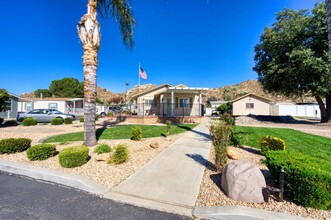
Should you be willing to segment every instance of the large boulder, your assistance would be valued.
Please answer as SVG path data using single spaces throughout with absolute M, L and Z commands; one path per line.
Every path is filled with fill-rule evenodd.
M 246 161 L 241 160 L 237 160 L 230 163 L 225 167 L 222 175 L 221 182 L 221 186 L 224 191 L 226 195 L 233 199 L 245 202 L 254 203 L 263 203 L 264 201 L 262 190 L 266 185 L 265 179 L 260 170 L 260 169 Z

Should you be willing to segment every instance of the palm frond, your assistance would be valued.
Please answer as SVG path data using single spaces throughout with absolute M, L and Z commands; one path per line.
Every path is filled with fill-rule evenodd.
M 133 32 L 134 30 L 135 22 L 131 8 L 131 7 L 128 0 L 98 0 L 98 5 L 97 9 L 101 16 L 107 16 L 110 14 L 114 17 L 119 24 L 120 29 L 124 43 L 128 47 L 132 48 L 134 44 Z

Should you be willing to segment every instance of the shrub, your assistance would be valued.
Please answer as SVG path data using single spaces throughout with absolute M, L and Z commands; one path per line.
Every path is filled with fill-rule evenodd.
M 126 144 L 117 144 L 119 145 L 115 146 L 115 152 L 111 156 L 107 162 L 110 163 L 118 164 L 126 162 L 129 158 L 130 154 L 130 152 Z
M 124 109 L 122 113 L 125 114 L 130 115 L 130 111 L 127 109 L 125 109 L 125 111 Z
M 138 141 L 142 139 L 142 129 L 139 127 L 136 126 L 132 128 L 132 136 L 133 134 L 132 140 L 136 140 Z
M 2 118 L 0 118 L 0 125 L 3 123 L 4 119 Z
M 49 158 L 50 157 L 54 156 L 56 152 L 56 148 L 54 144 L 39 144 L 29 148 L 27 151 L 27 156 L 29 160 L 34 160 L 32 161 L 39 160 L 45 160 Z
M 233 117 L 229 114 L 223 114 L 222 116 L 221 114 L 220 120 L 230 125 L 235 126 L 235 118 Z
M 4 122 L 3 125 L 4 126 L 14 126 L 18 125 L 17 121 L 15 120 L 8 120 Z
M 331 210 L 331 167 L 329 162 L 300 153 L 291 151 L 268 151 L 266 154 L 266 163 L 275 181 L 278 182 L 279 172 L 282 166 L 284 166 L 285 174 L 285 196 L 297 203 L 306 206 L 321 209 Z
M 63 124 L 63 119 L 61 118 L 54 118 L 51 120 L 51 124 L 54 125 L 59 125 Z
M 167 120 L 166 123 L 167 128 L 166 135 L 168 136 L 169 135 L 171 130 L 171 126 L 172 122 L 169 120 Z
M 82 124 L 84 121 L 84 117 L 80 117 L 79 120 Z
M 27 150 L 31 145 L 31 139 L 23 138 L 7 138 L 9 139 L 4 139 L 0 140 L 0 154 L 4 154 L 5 153 L 9 154 L 10 153 L 21 152 Z
M 64 119 L 64 123 L 67 124 L 72 124 L 73 120 L 73 118 L 69 117 L 68 117 Z
M 97 121 L 99 119 L 100 115 L 98 114 L 95 115 L 95 120 Z
M 111 111 L 107 113 L 107 116 L 113 116 L 113 112 Z
M 284 151 L 286 147 L 285 144 L 285 143 L 282 139 L 275 137 L 269 136 L 265 136 L 260 139 L 260 144 L 261 152 L 264 156 L 265 155 L 267 151 L 271 150 L 276 151 L 276 150 L 280 150 Z
M 89 151 L 88 147 L 84 146 L 74 146 L 76 147 L 72 147 L 66 148 L 59 152 L 58 159 L 59 157 L 59 162 L 61 166 L 67 168 L 71 168 L 83 165 L 84 164 L 88 161 L 89 155 Z
M 28 117 L 24 119 L 22 125 L 24 126 L 28 126 L 37 125 L 37 120 L 36 119 L 31 117 Z
M 220 120 L 216 120 L 211 123 L 211 124 L 209 128 L 210 133 L 212 137 L 212 140 L 213 146 L 215 150 L 215 165 L 217 170 L 220 171 L 222 166 L 223 169 L 224 168 L 226 164 L 227 160 L 227 148 L 229 144 L 230 138 L 234 127 Z
M 95 152 L 98 154 L 108 153 L 111 152 L 111 149 L 109 145 L 105 144 L 103 144 L 99 145 L 97 148 L 96 146 Z

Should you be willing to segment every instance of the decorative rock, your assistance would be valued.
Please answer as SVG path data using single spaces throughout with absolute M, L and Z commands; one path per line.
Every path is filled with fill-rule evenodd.
M 95 160 L 98 161 L 107 161 L 109 157 L 109 154 L 107 153 L 102 154 L 96 155 Z
M 266 187 L 266 183 L 264 177 L 261 172 L 259 168 L 254 165 L 242 160 L 238 160 L 230 163 L 225 167 L 222 175 L 221 182 L 221 186 L 224 191 L 226 195 L 233 199 L 245 202 L 254 203 L 263 203 L 264 199 L 262 191 L 263 188 Z
M 158 142 L 152 142 L 151 144 L 150 142 L 150 147 L 155 149 L 159 147 L 159 146 Z
M 230 159 L 235 160 L 239 160 L 239 156 L 232 150 L 228 149 L 227 152 L 227 157 Z

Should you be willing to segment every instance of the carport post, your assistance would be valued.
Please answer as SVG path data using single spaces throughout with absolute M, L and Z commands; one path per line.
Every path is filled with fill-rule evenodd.
M 171 115 L 173 118 L 174 114 L 174 92 L 172 89 L 171 94 Z

